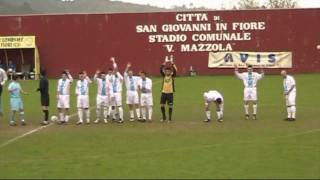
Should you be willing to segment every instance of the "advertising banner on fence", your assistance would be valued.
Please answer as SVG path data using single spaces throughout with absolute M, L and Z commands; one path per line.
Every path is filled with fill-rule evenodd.
M 252 65 L 253 67 L 276 68 L 292 68 L 292 53 L 290 52 L 215 52 L 210 52 L 209 54 L 209 58 L 208 67 L 211 68 L 233 68 L 236 64 L 239 68 L 243 67 L 243 68 L 247 66 L 248 65 Z
M 0 36 L 0 49 L 10 49 L 27 48 L 35 48 L 36 45 L 35 40 L 35 36 Z

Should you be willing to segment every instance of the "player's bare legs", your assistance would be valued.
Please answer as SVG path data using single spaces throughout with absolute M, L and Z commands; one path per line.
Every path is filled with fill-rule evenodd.
M 134 121 L 134 105 L 132 104 L 128 104 L 130 116 L 130 120 L 128 121 L 132 121 L 130 122 Z
M 256 120 L 257 118 L 257 101 L 245 101 L 244 107 L 245 109 L 245 119 L 248 120 L 249 120 L 249 110 L 250 104 L 252 104 L 253 112 L 252 110 L 253 114 L 252 112 L 253 116 L 253 120 Z
M 84 112 L 86 117 L 86 123 L 89 124 L 90 124 L 90 112 L 89 108 L 84 108 Z
M 135 104 L 135 106 L 136 116 L 138 120 L 141 119 L 140 108 L 139 104 Z
M 166 119 L 165 105 L 166 104 L 160 104 L 161 108 L 162 116 L 162 121 L 165 121 Z
M 246 118 L 244 119 L 249 120 L 249 101 L 244 101 L 245 117 Z
M 203 121 L 205 122 L 210 122 L 211 120 L 210 104 L 210 103 L 206 101 L 205 104 L 205 110 L 206 116 L 206 120 Z
M 252 104 L 253 108 L 253 120 L 257 120 L 257 101 L 253 101 L 253 106 Z

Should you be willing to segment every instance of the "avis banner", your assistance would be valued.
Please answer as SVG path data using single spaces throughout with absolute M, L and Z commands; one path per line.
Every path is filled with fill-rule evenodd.
M 290 52 L 210 52 L 209 54 L 209 58 L 208 67 L 211 68 L 233 68 L 236 64 L 239 68 L 243 67 L 243 68 L 247 66 L 248 65 L 252 65 L 253 67 L 274 68 L 292 68 L 292 53 Z

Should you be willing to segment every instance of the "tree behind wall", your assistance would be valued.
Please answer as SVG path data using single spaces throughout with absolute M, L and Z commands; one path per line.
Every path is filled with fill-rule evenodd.
M 240 0 L 238 3 L 239 10 L 240 9 L 257 9 L 261 8 L 259 6 L 259 2 L 256 0 Z
M 268 8 L 294 8 L 298 5 L 297 4 L 296 0 L 268 0 L 267 5 Z

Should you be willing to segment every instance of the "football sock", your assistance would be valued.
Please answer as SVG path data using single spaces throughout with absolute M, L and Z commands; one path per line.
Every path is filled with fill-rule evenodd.
M 123 119 L 123 110 L 122 106 L 119 106 L 118 109 L 119 113 L 119 117 L 122 121 Z
M 146 108 L 145 107 L 141 107 L 142 118 L 145 119 L 146 119 Z
M 208 120 L 211 120 L 211 115 L 210 111 L 206 111 L 206 116 Z
M 152 120 L 153 107 L 152 106 L 148 106 L 148 114 L 149 120 Z
M 86 120 L 89 124 L 90 120 L 90 110 L 89 109 L 85 109 L 86 119 Z
M 44 116 L 45 121 L 48 121 L 49 113 L 49 111 L 47 110 L 43 110 Z
M 163 120 L 166 120 L 165 107 L 161 107 L 162 117 Z
M 291 118 L 291 107 L 289 106 L 287 106 L 287 114 L 288 114 L 287 118 Z
M 224 116 L 223 115 L 222 111 L 217 111 L 217 115 L 218 119 L 220 119 Z
M 291 118 L 295 119 L 296 117 L 296 106 L 291 106 Z
M 60 121 L 64 121 L 64 113 L 59 113 L 59 115 Z
M 106 119 L 107 119 L 108 114 L 108 110 L 109 108 L 108 107 L 104 107 L 104 112 L 103 112 L 105 120 Z
M 69 121 L 69 117 L 68 113 L 65 117 L 65 122 L 68 122 Z
M 171 120 L 172 116 L 173 108 L 171 107 L 169 107 L 169 120 Z
M 24 121 L 24 112 L 20 112 L 20 117 L 21 121 Z
M 0 113 L 4 113 L 3 112 L 2 100 L 1 99 L 2 99 L 0 94 L 0 112 Z
M 244 105 L 245 110 L 245 114 L 249 114 L 249 105 Z
M 134 117 L 134 111 L 132 110 L 130 110 L 130 118 L 133 119 Z
M 140 116 L 140 108 L 136 108 L 136 112 L 137 118 L 140 118 L 141 114 Z
M 96 118 L 99 119 L 100 119 L 101 113 L 101 108 L 97 108 L 96 111 Z
M 80 123 L 81 122 L 83 122 L 83 109 L 82 108 L 78 108 L 78 114 Z
M 11 113 L 11 117 L 10 118 L 11 122 L 14 122 L 15 120 L 15 112 L 13 110 Z
M 107 115 L 110 116 L 111 116 L 112 106 L 109 106 L 108 108 Z
M 256 115 L 257 113 L 257 104 L 253 104 L 253 114 Z

